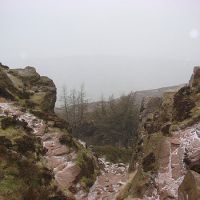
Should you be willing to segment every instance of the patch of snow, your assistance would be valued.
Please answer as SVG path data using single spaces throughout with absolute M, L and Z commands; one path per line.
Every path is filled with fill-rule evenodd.
M 186 167 L 184 161 L 184 157 L 186 152 L 189 156 L 200 150 L 200 145 L 199 130 L 197 130 L 196 125 L 181 131 L 174 133 L 172 137 L 176 137 L 180 139 L 180 144 L 172 153 L 172 144 L 170 150 L 169 163 L 168 170 L 165 172 L 159 172 L 157 177 L 155 180 L 159 188 L 159 193 L 166 191 L 169 194 L 175 199 L 178 199 L 178 189 L 183 180 L 186 173 Z M 179 174 L 180 174 L 178 178 L 174 178 L 173 175 L 172 167 L 176 167 L 177 165 L 180 169 Z M 179 161 L 178 163 L 172 160 L 172 156 L 174 156 L 174 155 L 178 157 Z

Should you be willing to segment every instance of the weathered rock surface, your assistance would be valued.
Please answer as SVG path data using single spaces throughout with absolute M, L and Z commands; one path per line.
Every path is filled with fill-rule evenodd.
M 35 68 L 31 67 L 27 67 L 24 69 L 10 69 L 1 64 L 0 65 L 0 96 L 11 100 L 16 100 L 30 108 L 47 112 L 53 112 L 56 100 L 56 89 L 55 85 L 52 80 L 46 77 L 42 76 L 41 76 L 37 73 Z
M 196 155 L 197 151 L 198 153 L 200 149 L 200 139 L 197 134 L 198 130 L 195 128 L 199 125 L 196 125 L 186 129 L 176 132 L 173 133 L 172 137 L 165 139 L 169 141 L 170 147 L 167 151 L 168 152 L 168 156 L 164 156 L 164 154 L 161 154 L 162 157 L 160 159 L 161 163 L 161 167 L 158 171 L 158 175 L 156 179 L 156 183 L 157 183 L 159 189 L 158 190 L 160 194 L 160 199 L 170 198 L 177 199 L 178 197 L 178 189 L 184 178 L 187 172 L 187 167 L 184 161 L 186 153 L 187 153 L 189 157 L 192 155 Z M 163 162 L 167 163 L 164 168 L 163 166 Z M 163 148 L 165 149 L 164 145 Z
M 46 152 L 44 156 L 46 160 L 48 168 L 53 170 L 56 182 L 59 188 L 68 196 L 70 192 L 74 194 L 79 193 L 87 195 L 83 187 L 78 187 L 77 184 L 83 176 L 87 176 L 81 167 L 78 163 L 78 155 L 82 148 L 83 148 L 81 144 L 74 140 L 74 145 L 73 143 L 65 144 L 60 144 L 60 139 L 62 135 L 68 133 L 62 133 L 64 131 L 56 128 L 48 127 L 46 123 L 42 120 L 27 112 L 23 112 L 17 107 L 10 103 L 0 103 L 0 116 L 16 116 L 18 120 L 23 121 L 27 123 L 30 128 L 33 129 L 34 134 L 39 138 L 40 138 L 43 144 L 44 149 L 46 149 Z M 91 168 L 93 164 L 93 169 L 97 168 L 95 161 L 95 158 L 91 157 L 91 158 L 90 166 L 87 166 L 87 162 L 83 163 L 87 168 Z M 95 178 L 95 171 L 90 171 L 90 175 Z M 77 195 L 76 198 L 81 200 L 82 196 Z M 87 159 L 87 155 L 88 156 L 93 156 L 88 154 L 88 155 L 86 153 L 84 159 Z M 80 144 L 80 147 L 75 146 Z
M 84 175 L 81 166 L 77 165 L 77 160 L 78 152 L 72 147 L 67 146 L 60 143 L 60 139 L 63 133 L 56 129 L 47 126 L 44 121 L 39 119 L 30 113 L 26 113 L 22 112 L 16 107 L 11 104 L 5 103 L 0 103 L 0 115 L 18 116 L 19 120 L 27 122 L 29 127 L 30 127 L 34 130 L 34 134 L 42 140 L 43 146 L 46 149 L 45 158 L 46 159 L 48 168 L 52 169 L 54 173 L 57 184 L 62 191 L 68 190 L 74 194 L 76 200 L 96 200 L 105 199 L 110 200 L 114 199 L 116 194 L 120 188 L 120 187 L 124 185 L 127 179 L 128 171 L 128 167 L 122 163 L 118 164 L 113 164 L 105 161 L 105 159 L 99 159 L 99 163 L 103 166 L 101 173 L 94 184 L 91 188 L 88 194 L 80 185 L 80 178 Z M 89 169 L 93 166 L 85 166 Z M 91 174 L 95 171 L 90 170 Z
M 43 147 L 42 154 L 46 163 L 45 166 L 53 172 L 58 189 L 64 192 L 65 196 L 57 198 L 60 200 L 71 199 L 83 200 L 84 199 L 94 200 L 105 199 L 114 199 L 117 192 L 127 179 L 128 167 L 123 164 L 114 164 L 106 162 L 103 158 L 98 160 L 103 169 L 96 180 L 96 177 L 99 172 L 98 164 L 96 159 L 89 150 L 86 149 L 86 146 L 83 142 L 75 140 L 66 130 L 68 124 L 56 116 L 53 111 L 56 99 L 56 89 L 52 80 L 46 77 L 39 75 L 33 67 L 27 67 L 24 69 L 9 69 L 8 67 L 1 64 L 0 67 L 0 117 L 7 117 L 14 118 L 22 123 L 26 123 L 30 130 L 33 130 L 33 135 L 42 142 Z M 11 144 L 4 138 L 0 138 L 4 144 L 8 146 Z M 91 188 L 88 192 L 89 186 Z
M 181 185 L 180 185 L 178 193 L 179 193 L 178 198 L 180 200 L 199 200 L 200 198 L 200 174 L 193 171 L 188 171 Z
M 174 119 L 178 121 L 182 121 L 190 117 L 190 113 L 191 109 L 195 107 L 195 102 L 192 100 L 191 95 L 192 92 L 190 87 L 188 86 L 186 86 L 182 88 L 175 94 L 174 99 Z
M 101 172 L 101 174 L 97 179 L 93 186 L 91 188 L 89 192 L 88 197 L 84 200 L 88 199 L 89 200 L 100 200 L 102 199 L 111 200 L 115 199 L 115 196 L 119 190 L 126 182 L 128 178 L 128 166 L 121 163 L 121 165 L 117 164 L 113 164 L 105 161 L 105 159 L 101 158 L 103 159 L 99 159 L 99 162 L 104 166 Z
M 193 74 L 189 82 L 189 86 L 193 88 L 196 88 L 198 92 L 200 88 L 199 89 L 200 83 L 200 67 L 199 66 L 195 66 L 197 67 L 194 67 Z
M 183 87 L 177 92 L 170 92 L 163 95 L 163 98 L 151 98 L 151 97 L 144 99 L 141 109 L 140 126 L 140 136 L 136 154 L 138 155 L 135 162 L 139 162 L 139 169 L 138 174 L 132 181 L 132 186 L 129 187 L 129 192 L 124 191 L 124 197 L 136 197 L 148 200 L 154 200 L 179 199 L 183 200 L 190 199 L 196 200 L 200 199 L 199 193 L 200 153 L 200 114 L 199 110 L 200 100 L 200 67 L 195 67 L 193 75 L 190 81 L 189 85 Z
M 4 69 L 4 68 L 1 67 L 1 64 L 0 66 L 0 96 L 2 97 L 6 97 L 4 98 L 13 100 L 15 99 L 15 95 L 12 94 L 18 92 L 20 91 L 15 91 L 16 89 L 12 83 L 12 82 L 7 75 Z

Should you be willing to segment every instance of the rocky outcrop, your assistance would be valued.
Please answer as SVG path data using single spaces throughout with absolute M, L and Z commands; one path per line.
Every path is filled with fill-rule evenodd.
M 46 149 L 44 148 L 40 139 L 35 137 L 34 132 L 41 133 L 45 132 L 45 127 L 30 126 L 30 121 L 25 120 L 31 117 L 26 115 L 20 110 L 8 104 L 4 103 L 0 103 L 0 171 L 0 199 L 5 200 L 10 199 L 10 200 L 35 199 L 41 199 L 46 200 L 55 199 L 62 200 L 60 199 L 66 200 L 67 198 L 57 186 L 55 183 L 54 176 L 51 168 L 47 168 L 47 166 L 44 160 L 44 154 L 46 153 Z M 39 121 L 34 119 L 36 125 Z M 12 108 L 12 111 L 9 109 Z
M 141 124 L 140 122 L 141 127 L 141 131 L 143 128 L 149 134 L 156 132 L 160 128 L 158 124 L 157 125 L 153 123 L 159 115 L 159 110 L 161 106 L 162 102 L 162 99 L 158 97 L 145 97 L 143 101 L 141 107 L 141 112 L 140 116 Z
M 179 200 L 199 200 L 200 198 L 200 174 L 190 170 L 191 171 L 188 171 L 182 183 L 179 188 Z
M 102 199 L 111 200 L 116 199 L 115 195 L 116 195 L 120 188 L 124 185 L 128 178 L 128 166 L 122 163 L 116 164 L 111 163 L 102 158 L 99 158 L 99 162 L 102 167 L 101 174 L 97 179 L 95 183 L 90 189 L 89 193 L 88 198 L 82 200 L 97 200 Z
M 14 100 L 16 99 L 14 94 L 16 93 L 20 94 L 19 93 L 18 89 L 16 92 L 16 89 L 13 84 L 12 82 L 7 75 L 4 69 L 4 68 L 1 67 L 1 64 L 0 67 L 0 96 L 2 97 L 6 97 L 4 98 Z
M 190 87 L 188 86 L 186 86 L 182 88 L 174 95 L 174 119 L 178 121 L 182 121 L 190 117 L 191 110 L 195 107 L 195 103 L 193 99 L 192 98 L 192 91 Z
M 80 143 L 70 136 L 70 134 L 65 130 L 54 127 L 54 124 L 46 122 L 27 112 L 22 111 L 19 107 L 17 107 L 10 103 L 0 103 L 0 116 L 4 117 L 9 116 L 10 118 L 14 118 L 22 122 L 27 124 L 27 126 L 33 130 L 33 135 L 42 141 L 44 152 L 44 157 L 46 161 L 46 167 L 51 170 L 52 170 L 55 177 L 56 184 L 61 191 L 71 200 L 76 193 L 78 194 L 76 199 L 81 199 L 87 195 L 87 185 L 82 185 L 81 181 L 83 177 L 88 180 L 92 185 L 95 180 L 98 172 L 98 168 L 97 163 L 95 158 L 90 151 L 85 149 Z M 85 170 L 89 168 L 89 171 Z
M 133 156 L 135 160 L 132 164 L 134 165 L 139 164 L 138 170 L 136 176 L 133 178 L 131 187 L 129 184 L 129 192 L 124 191 L 123 200 L 127 197 L 138 198 L 148 200 L 181 199 L 185 200 L 186 199 L 196 200 L 200 199 L 199 188 L 200 158 L 200 133 L 199 129 L 200 123 L 200 114 L 199 110 L 200 100 L 199 94 L 200 82 L 200 67 L 195 67 L 194 72 L 189 84 L 183 87 L 178 92 L 168 92 L 164 94 L 162 98 L 149 97 L 144 99 L 141 108 L 139 132 L 138 144 Z
M 149 97 L 157 97 L 162 98 L 164 94 L 164 93 L 171 92 L 175 92 L 177 91 L 185 85 L 186 84 L 182 84 L 180 85 L 168 87 L 166 87 L 155 89 L 150 90 L 136 91 L 134 94 L 135 101 L 138 106 L 140 106 L 142 103 L 144 98 Z
M 200 85 L 200 67 L 196 66 L 195 68 L 194 66 L 193 74 L 189 82 L 189 86 L 192 88 L 195 88 L 199 93 Z
M 24 69 L 10 69 L 4 65 L 0 64 L 0 97 L 4 97 L 4 98 L 17 101 L 20 103 L 33 110 L 40 110 L 43 112 L 54 112 L 54 108 L 56 100 L 56 89 L 55 85 L 52 80 L 46 77 L 42 76 L 41 76 L 37 73 L 35 68 L 29 66 Z
M 38 175 L 37 180 L 33 179 L 33 185 L 39 190 L 34 190 L 30 182 L 26 183 L 31 189 L 29 196 L 23 197 L 18 197 L 15 199 L 28 199 L 28 198 L 49 200 L 54 199 L 62 200 L 69 199 L 82 199 L 87 197 L 88 191 L 95 181 L 99 171 L 97 160 L 89 149 L 86 149 L 80 142 L 73 138 L 67 130 L 68 126 L 67 122 L 58 118 L 54 113 L 54 107 L 56 99 L 56 88 L 52 80 L 46 77 L 39 75 L 33 67 L 27 67 L 24 69 L 10 69 L 6 66 L 0 65 L 0 152 L 1 155 L 2 145 L 6 148 L 13 147 L 12 153 L 16 155 L 16 147 L 20 149 L 21 154 L 28 148 L 32 151 L 36 148 L 40 147 L 38 151 L 28 155 L 32 163 L 37 163 L 38 171 Z M 7 199 L 7 188 L 4 188 L 4 181 L 8 180 L 4 177 L 0 178 L 0 199 Z M 27 135 L 24 135 L 23 131 L 16 133 L 10 133 L 10 124 L 17 126 L 26 127 Z M 52 173 L 50 178 L 48 174 L 40 177 L 40 167 L 43 166 Z M 13 172 L 12 180 L 15 184 L 16 180 L 23 182 L 22 177 L 20 177 Z M 0 158 L 0 177 L 1 175 L 1 169 L 5 168 Z M 51 178 L 52 183 L 49 180 L 49 185 L 45 185 L 44 180 Z M 30 173 L 35 173 L 28 168 L 30 172 L 28 175 L 28 180 L 31 179 Z M 8 191 L 14 196 L 15 188 Z M 10 153 L 3 151 L 4 154 L 9 157 Z M 34 196 L 34 191 L 39 193 Z M 19 193 L 23 191 L 19 188 Z M 28 139 L 31 135 L 32 140 Z M 1 137 L 3 128 L 3 136 Z M 24 190 L 28 190 L 25 186 Z

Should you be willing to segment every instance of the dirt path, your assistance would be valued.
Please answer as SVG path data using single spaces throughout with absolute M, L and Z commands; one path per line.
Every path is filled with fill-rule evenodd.
M 79 170 L 76 166 L 75 162 L 76 158 L 76 153 L 72 151 L 72 152 L 64 145 L 60 145 L 59 138 L 62 133 L 53 131 L 44 123 L 44 121 L 27 112 L 23 112 L 12 104 L 10 103 L 0 103 L 0 116 L 16 116 L 19 120 L 27 122 L 29 127 L 33 129 L 34 134 L 41 139 L 44 147 L 48 150 L 45 156 L 47 162 L 47 166 L 52 169 L 55 175 L 55 179 L 59 187 L 63 189 L 68 188 L 69 186 L 79 174 Z M 113 164 L 105 161 L 106 159 L 100 158 L 98 163 L 102 166 L 101 175 L 97 179 L 95 183 L 90 190 L 88 195 L 77 186 L 78 192 L 75 196 L 77 200 L 111 200 L 115 199 L 115 195 L 128 179 L 128 167 L 122 163 L 117 164 Z
M 76 163 L 76 159 L 77 155 L 76 152 L 71 150 L 65 145 L 60 144 L 59 139 L 62 134 L 63 134 L 61 131 L 54 129 L 49 128 L 46 123 L 42 120 L 31 114 L 27 112 L 23 112 L 17 107 L 10 103 L 0 103 L 0 115 L 3 116 L 16 116 L 19 120 L 27 122 L 29 127 L 32 128 L 33 132 L 36 136 L 40 138 L 43 145 L 47 150 L 47 152 L 45 156 L 48 168 L 52 169 L 54 173 L 56 182 L 60 189 L 64 190 L 72 185 L 74 181 L 80 173 L 80 171 L 79 167 L 77 167 Z
M 101 172 L 101 174 L 97 179 L 95 183 L 92 188 L 91 188 L 87 199 L 90 200 L 111 200 L 115 199 L 115 196 L 119 190 L 126 182 L 128 178 L 128 166 L 123 164 L 124 163 L 114 164 L 104 161 L 106 160 L 102 158 L 100 159 L 99 160 L 100 164 L 104 166 L 104 168 Z

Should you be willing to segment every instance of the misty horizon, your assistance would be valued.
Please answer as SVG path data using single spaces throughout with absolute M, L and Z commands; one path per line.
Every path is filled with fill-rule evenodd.
M 40 74 L 47 76 L 53 79 L 58 89 L 58 100 L 61 93 L 61 89 L 65 84 L 68 89 L 77 89 L 84 82 L 87 94 L 90 100 L 98 100 L 102 94 L 107 97 L 113 93 L 116 97 L 124 93 L 128 93 L 131 91 L 146 90 L 182 84 L 188 82 L 194 66 L 200 65 L 200 25 L 199 21 L 200 15 L 199 10 L 200 2 L 196 0 L 171 0 L 167 1 L 161 0 L 143 1 L 145 0 L 128 0 L 124 1 L 116 0 L 103 1 L 94 0 L 77 1 L 63 0 L 59 1 L 49 0 L 40 1 L 22 0 L 15 1 L 7 0 L 2 0 L 0 10 L 0 23 L 1 27 L 0 38 L 0 62 L 14 68 L 21 68 L 27 66 L 34 66 Z
M 91 101 L 95 101 L 101 98 L 102 94 L 106 98 L 113 94 L 116 98 L 123 94 L 127 94 L 131 92 L 155 89 L 183 84 L 188 82 L 193 71 L 193 67 L 197 65 L 196 62 L 192 63 L 188 61 L 182 62 L 177 60 L 169 61 L 154 59 L 144 59 L 146 60 L 132 58 L 127 56 L 75 56 L 62 59 L 50 59 L 48 61 L 43 61 L 35 62 L 31 65 L 27 63 L 23 65 L 14 66 L 9 64 L 8 66 L 12 68 L 23 68 L 27 66 L 33 66 L 42 75 L 50 77 L 56 84 L 58 91 L 58 101 L 59 101 L 62 91 L 64 85 L 68 90 L 77 89 L 83 84 L 85 85 L 85 89 L 88 97 Z M 136 73 L 132 71 L 133 65 Z M 39 62 L 44 63 L 40 67 Z M 184 72 L 182 71 L 182 67 L 185 67 Z M 112 64 L 109 68 L 106 67 Z M 131 73 L 126 74 L 126 73 L 131 71 Z M 67 63 L 63 65 L 60 63 Z M 68 73 L 65 72 L 67 68 Z M 95 68 L 93 67 L 95 63 Z

